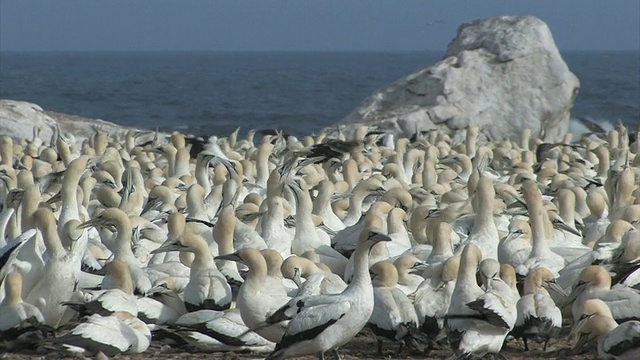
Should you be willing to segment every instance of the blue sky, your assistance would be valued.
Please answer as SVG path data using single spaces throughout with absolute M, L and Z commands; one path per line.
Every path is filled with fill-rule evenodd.
M 86 0 L 82 1 L 60 0 L 0 0 L 0 51 L 94 51 L 98 50 L 133 51 L 421 51 L 428 50 L 443 51 L 455 35 L 457 26 L 469 20 L 501 15 L 535 15 L 547 23 L 560 50 L 640 50 L 640 0 L 570 0 L 564 1 L 476 0 L 426 1 L 406 0 L 390 1 L 368 0 L 280 1 L 258 0 L 237 1 L 149 0 L 108 1 Z

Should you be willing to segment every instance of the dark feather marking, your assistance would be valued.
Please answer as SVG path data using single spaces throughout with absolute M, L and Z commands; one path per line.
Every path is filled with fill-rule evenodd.
M 525 319 L 524 324 L 514 327 L 511 333 L 516 339 L 532 339 L 538 343 L 546 342 L 560 334 L 560 327 L 554 327 L 550 319 L 542 319 L 530 316 Z
M 614 273 L 611 280 L 613 284 L 618 284 L 623 282 L 634 272 L 640 268 L 640 261 L 630 263 L 622 264 L 618 264 L 613 267 L 610 272 Z
M 640 348 L 640 337 L 636 337 L 631 340 L 625 340 L 614 346 L 609 349 L 608 353 L 617 356 L 619 356 L 623 354 L 628 351 Z
M 13 252 L 21 246 L 24 242 L 25 241 L 21 242 L 16 242 L 12 244 L 6 245 L 9 246 L 13 246 L 7 249 L 0 257 L 0 269 L 2 269 L 8 262 Z M 4 279 L 0 279 L 1 282 Z
M 181 347 L 190 344 L 186 341 L 178 334 L 174 331 L 166 328 L 162 326 L 157 326 L 152 333 L 152 340 L 157 341 L 168 340 L 174 343 L 176 347 Z
M 192 331 L 196 331 L 206 335 L 215 339 L 225 344 L 233 346 L 244 346 L 247 344 L 239 339 L 235 337 L 229 336 L 223 333 L 218 332 L 208 327 L 207 328 L 207 323 L 197 323 L 184 328 L 177 326 L 178 330 Z
M 201 304 L 197 305 L 186 302 L 184 302 L 186 308 L 188 312 L 192 312 L 200 310 L 210 310 L 221 311 L 229 309 L 231 304 L 220 305 L 216 304 L 214 300 L 208 299 L 202 302 Z
M 495 326 L 504 328 L 509 329 L 510 327 L 504 320 L 501 316 L 492 310 L 484 307 L 485 303 L 483 299 L 479 299 L 472 302 L 466 304 L 470 309 L 477 311 L 482 314 L 482 319 Z
M 99 352 L 103 352 L 106 356 L 111 357 L 115 356 L 127 350 L 128 349 L 122 350 L 109 344 L 102 343 L 97 340 L 85 338 L 79 335 L 69 333 L 58 338 L 52 339 L 51 338 L 51 342 L 55 344 L 66 344 L 75 346 L 80 347 L 84 349 L 93 355 Z
M 346 314 L 342 314 L 338 319 L 331 319 L 326 323 L 290 336 L 286 336 L 286 335 L 282 338 L 281 342 L 277 344 L 274 352 L 282 349 L 286 348 L 291 345 L 299 342 L 312 339 L 316 337 L 329 327 L 335 323 L 342 318 Z
M 98 314 L 102 316 L 109 316 L 114 312 L 103 307 L 102 303 L 98 301 L 90 301 L 92 302 L 82 303 L 62 302 L 61 305 L 70 307 L 78 313 L 82 317 L 89 316 L 94 314 Z
M 447 336 L 448 341 L 451 347 L 454 352 L 459 350 L 460 344 L 464 334 L 463 332 L 451 329 L 445 324 L 445 325 Z M 445 317 L 445 321 L 446 323 L 446 319 Z
M 437 318 L 433 317 L 425 316 L 425 320 L 421 328 L 421 331 L 429 336 L 433 338 L 437 337 L 439 334 L 441 330 L 438 324 Z

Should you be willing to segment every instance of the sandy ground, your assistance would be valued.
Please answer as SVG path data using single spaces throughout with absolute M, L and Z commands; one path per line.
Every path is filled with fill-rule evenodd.
M 368 331 L 364 331 L 347 345 L 339 350 L 343 360 L 368 359 L 444 359 L 453 354 L 447 346 L 441 350 L 433 350 L 425 354 L 417 354 L 404 350 L 397 355 L 398 345 L 385 341 L 384 356 L 378 356 L 376 342 L 374 338 Z M 543 359 L 584 360 L 597 359 L 595 352 L 583 354 L 572 354 L 570 349 L 572 344 L 561 336 L 558 340 L 552 340 L 549 344 L 547 351 L 543 351 L 543 347 L 532 341 L 529 342 L 530 351 L 525 352 L 522 341 L 512 340 L 505 345 L 500 354 L 505 360 L 534 359 Z M 233 360 L 240 359 L 244 360 L 255 359 L 263 359 L 266 354 L 220 353 L 207 353 L 190 351 L 186 349 L 174 348 L 154 342 L 147 352 L 137 355 L 120 355 L 112 358 L 122 360 L 133 360 L 152 359 L 177 360 L 216 359 Z M 6 353 L 0 354 L 0 359 L 24 360 L 29 359 L 56 360 L 79 359 L 58 354 L 40 354 L 35 351 L 19 353 Z M 296 359 L 304 360 L 317 359 L 317 356 L 307 356 Z M 327 352 L 326 359 L 333 359 L 333 355 Z

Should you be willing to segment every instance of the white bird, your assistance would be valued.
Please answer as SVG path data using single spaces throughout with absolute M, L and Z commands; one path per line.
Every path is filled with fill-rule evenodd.
M 261 222 L 261 234 L 269 248 L 276 250 L 284 257 L 285 257 L 291 254 L 291 244 L 292 238 L 286 230 L 283 219 L 284 217 L 284 198 L 277 196 L 268 196 L 265 202 L 262 203 L 267 205 L 266 213 Z
M 485 293 L 477 284 L 475 274 L 483 255 L 475 244 L 470 243 L 464 249 L 461 256 L 461 262 L 450 306 L 446 318 L 447 337 L 456 356 L 483 356 L 488 353 L 498 353 L 501 349 L 506 336 L 515 323 L 515 302 L 509 304 L 508 298 L 512 296 L 510 287 L 494 277 L 489 278 L 489 291 Z
M 132 249 L 132 240 L 133 229 L 131 220 L 127 214 L 118 208 L 108 208 L 96 216 L 80 225 L 80 229 L 92 227 L 105 227 L 116 231 L 115 238 L 112 244 L 106 244 L 114 254 L 114 259 L 121 260 L 127 264 L 133 281 L 134 288 L 134 292 L 138 294 L 145 295 L 152 287 L 151 282 L 148 276 L 142 268 L 140 262 L 135 256 Z M 102 285 L 103 288 L 110 288 L 112 280 L 110 276 L 105 276 Z
M 100 352 L 110 357 L 123 353 L 132 354 L 145 352 L 148 348 L 151 340 L 151 334 L 146 324 L 127 312 L 117 312 L 107 316 L 103 316 L 96 314 L 90 316 L 70 331 L 54 339 L 49 340 L 45 346 L 47 348 L 53 345 L 55 350 L 63 350 L 70 353 L 88 356 L 93 356 Z
M 390 261 L 384 261 L 374 264 L 370 269 L 374 291 L 374 307 L 370 318 L 367 323 L 376 336 L 378 345 L 378 354 L 382 355 L 383 338 L 400 342 L 400 348 L 398 352 L 400 354 L 403 344 L 411 348 L 420 352 L 424 350 L 419 341 L 419 335 L 418 331 L 419 321 L 414 306 L 404 292 L 397 288 L 398 274 L 396 267 Z
M 114 287 L 99 291 L 95 293 L 88 292 L 84 294 L 82 302 L 65 301 L 62 304 L 70 307 L 77 311 L 81 317 L 96 314 L 106 316 L 119 311 L 125 311 L 137 317 L 138 310 L 136 299 L 133 295 L 133 286 L 131 276 L 127 264 L 119 260 L 114 260 L 106 265 L 107 272 L 111 275 L 114 281 Z
M 350 341 L 364 326 L 370 317 L 373 310 L 373 290 L 369 270 L 367 253 L 372 246 L 381 241 L 390 241 L 389 237 L 380 233 L 367 229 L 361 233 L 356 250 L 355 266 L 353 280 L 341 294 L 314 296 L 295 298 L 273 315 L 268 321 L 277 322 L 287 318 L 291 319 L 283 338 L 278 344 L 274 352 L 267 357 L 268 360 L 280 359 L 311 354 L 323 354 L 330 350 L 337 352 L 336 349 Z
M 586 300 L 596 298 L 604 301 L 611 310 L 613 318 L 617 321 L 636 320 L 640 319 L 640 291 L 623 285 L 617 285 L 611 289 L 611 277 L 608 271 L 603 267 L 599 265 L 591 265 L 584 269 L 575 283 L 572 291 L 566 301 L 567 304 L 572 303 L 572 310 L 574 321 L 578 320 L 581 314 L 579 312 L 583 302 Z
M 425 279 L 420 275 L 426 268 L 426 264 L 412 254 L 404 254 L 396 259 L 393 263 L 397 270 L 398 276 L 397 287 L 408 295 L 414 293 L 418 287 Z
M 329 245 L 332 243 L 327 234 L 321 231 L 325 236 L 321 237 L 316 229 L 311 216 L 312 204 L 306 183 L 303 179 L 295 179 L 288 187 L 296 197 L 296 215 L 295 234 L 292 243 L 291 253 L 300 255 L 306 251 L 313 250 L 320 256 L 322 262 L 331 268 L 334 273 L 343 274 L 349 260 Z
M 249 329 L 243 322 L 238 309 L 230 309 L 225 311 L 205 310 L 200 310 L 182 315 L 171 328 L 160 328 L 159 332 L 166 331 L 171 335 L 176 335 L 186 344 L 190 345 L 201 351 L 209 352 L 228 351 L 249 351 L 253 353 L 268 353 L 274 350 L 275 344 L 265 339 Z M 174 340 L 175 336 L 171 336 Z
M 184 251 L 194 253 L 195 257 L 191 266 L 190 279 L 184 291 L 184 300 L 187 310 L 194 311 L 202 309 L 219 310 L 224 310 L 230 307 L 232 299 L 232 291 L 223 274 L 217 269 L 207 243 L 203 238 L 198 235 L 186 232 L 177 240 L 169 240 L 160 247 L 151 253 L 157 253 L 171 251 Z
M 297 296 L 301 296 L 327 294 L 334 294 L 341 293 L 347 286 L 340 276 L 333 273 L 322 270 L 310 260 L 303 257 L 299 257 L 294 255 L 285 259 L 281 267 L 284 277 L 291 279 L 298 285 L 299 289 Z
M 72 252 L 68 252 L 63 248 L 58 235 L 55 219 L 52 211 L 48 208 L 40 208 L 35 212 L 34 217 L 38 230 L 42 233 L 48 255 L 45 268 L 38 277 L 38 281 L 25 298 L 25 301 L 39 307 L 45 319 L 46 324 L 55 328 L 62 325 L 63 315 L 66 309 L 60 303 L 71 298 L 77 280 L 80 274 L 80 264 L 81 258 L 76 258 Z
M 20 273 L 16 271 L 8 274 L 4 282 L 6 293 L 4 299 L 0 304 L 0 338 L 4 341 L 4 345 L 10 350 L 26 345 L 30 344 L 32 341 L 30 334 L 38 332 L 41 338 L 45 336 L 48 331 L 44 324 L 45 320 L 40 310 L 35 306 L 31 304 L 23 302 L 21 297 L 22 285 L 22 277 Z M 52 328 L 48 328 L 52 331 Z
M 486 258 L 498 259 L 498 250 L 499 236 L 493 216 L 493 210 L 495 198 L 495 192 L 492 180 L 483 177 L 478 181 L 476 193 L 472 199 L 473 208 L 476 214 L 472 229 L 467 240 L 459 246 L 456 255 L 460 255 L 465 244 L 475 244 Z
M 548 215 L 543 206 L 542 197 L 538 185 L 535 181 L 528 179 L 524 179 L 522 183 L 523 195 L 528 208 L 532 234 L 532 250 L 529 257 L 522 265 L 515 269 L 520 274 L 527 274 L 529 270 L 538 267 L 544 267 L 550 270 L 556 277 L 559 272 L 566 264 L 564 257 L 551 251 L 550 246 L 551 234 L 547 234 L 547 226 L 549 223 Z
M 284 260 L 278 251 L 271 249 L 262 249 L 260 252 L 264 258 L 267 264 L 267 282 L 277 284 L 282 283 L 286 291 L 288 297 L 292 297 L 298 295 L 299 287 L 293 279 L 285 278 L 282 271 L 282 267 Z
M 531 229 L 527 221 L 519 218 L 513 218 L 509 225 L 509 232 L 505 238 L 501 239 L 498 246 L 498 260 L 502 263 L 510 264 L 515 269 L 525 270 L 523 266 L 525 262 L 529 257 L 532 250 L 531 239 Z M 524 272 L 521 276 L 527 276 Z
M 629 321 L 618 324 L 611 316 L 606 304 L 599 302 L 591 305 L 597 309 L 592 309 L 582 315 L 571 331 L 570 337 L 578 337 L 573 349 L 578 349 L 586 345 L 592 344 L 595 339 L 598 354 L 600 359 L 632 360 L 640 358 L 640 321 L 634 320 Z
M 460 263 L 460 256 L 452 256 L 444 262 L 440 268 L 441 272 L 437 278 L 433 278 L 425 279 L 419 286 L 415 293 L 411 295 L 418 317 L 421 330 L 424 333 L 431 339 L 436 339 L 444 326 L 445 316 L 450 306 Z
M 16 260 L 17 255 L 24 244 L 32 238 L 36 233 L 36 229 L 30 229 L 23 233 L 17 238 L 9 241 L 4 247 L 0 248 L 0 283 L 4 280 L 5 276 L 10 272 L 11 272 Z
M 515 338 L 522 338 L 524 342 L 524 347 L 525 351 L 529 351 L 527 340 L 532 339 L 539 343 L 544 342 L 544 350 L 545 352 L 549 340 L 559 335 L 562 325 L 562 315 L 560 310 L 555 304 L 546 289 L 549 288 L 555 291 L 564 291 L 557 284 L 553 275 L 548 269 L 540 267 L 530 271 L 525 280 L 524 289 L 524 294 L 517 303 L 517 318 L 512 333 Z
M 244 282 L 240 287 L 236 301 L 236 306 L 239 310 L 242 317 L 243 322 L 251 329 L 268 340 L 277 342 L 281 340 L 286 328 L 286 323 L 278 323 L 265 326 L 266 319 L 290 300 L 281 280 L 267 276 L 267 263 L 264 257 L 257 249 L 245 248 L 231 254 L 216 257 L 216 260 L 226 260 L 239 262 L 249 267 L 249 272 Z

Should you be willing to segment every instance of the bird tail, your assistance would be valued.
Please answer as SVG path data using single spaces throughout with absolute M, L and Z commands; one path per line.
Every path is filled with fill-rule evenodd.
M 425 349 L 431 345 L 431 342 L 429 338 L 426 334 L 422 333 L 418 327 L 414 326 L 407 327 L 408 326 L 404 325 L 400 326 L 406 328 L 406 333 L 403 337 L 402 340 L 407 347 L 411 349 L 420 353 L 424 353 Z
M 277 349 L 274 351 L 265 358 L 265 360 L 280 360 L 284 358 L 283 353 L 284 349 Z
M 59 303 L 63 306 L 66 306 L 72 309 L 78 313 L 82 315 L 84 313 L 83 309 L 84 311 L 85 304 L 80 303 L 66 302 L 63 302 Z

